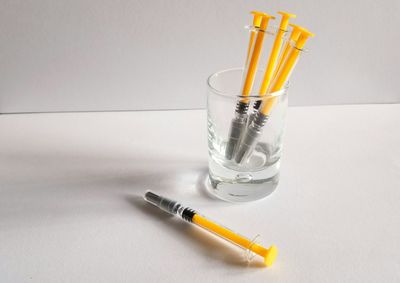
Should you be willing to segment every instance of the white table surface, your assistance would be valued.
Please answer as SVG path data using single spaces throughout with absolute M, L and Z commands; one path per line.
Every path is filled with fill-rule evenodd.
M 204 110 L 176 111 L 0 115 L 0 282 L 319 282 L 400 282 L 400 105 L 355 105 L 349 106 L 299 107 L 289 109 L 281 181 L 277 191 L 265 200 L 243 205 L 234 205 L 211 198 L 203 189 L 207 171 L 206 115 Z M 189 224 L 168 216 L 143 202 L 141 197 L 148 188 L 177 199 L 245 235 L 261 234 L 263 245 L 277 244 L 280 253 L 275 265 L 270 268 L 262 268 L 257 258 L 248 267 L 242 260 L 241 251 Z

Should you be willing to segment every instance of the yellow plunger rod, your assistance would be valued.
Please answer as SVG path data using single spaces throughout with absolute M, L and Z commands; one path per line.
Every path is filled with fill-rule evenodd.
M 242 92 L 242 96 L 248 96 L 250 93 L 253 85 L 256 72 L 263 44 L 264 37 L 266 28 L 267 30 L 269 20 L 275 17 L 265 14 L 263 14 L 261 19 L 260 28 L 257 34 L 250 60 L 247 70 L 245 81 L 243 85 Z M 248 104 L 248 99 L 244 98 L 241 101 Z
M 294 47 L 292 47 L 285 61 L 281 67 L 271 88 L 270 93 L 273 93 L 280 90 L 289 77 L 292 70 L 299 56 L 301 51 L 309 37 L 313 37 L 314 35 L 306 29 L 302 30 L 296 43 Z M 262 104 L 261 109 L 261 113 L 265 115 L 269 114 L 276 99 L 276 97 L 272 97 L 267 100 Z
M 280 56 L 280 60 L 275 69 L 275 73 L 273 77 L 274 78 L 279 71 L 280 68 L 287 57 L 291 48 L 290 47 L 291 44 L 295 44 L 299 37 L 301 32 L 305 30 L 303 27 L 293 24 L 290 24 L 288 25 L 292 27 L 292 31 L 288 41 L 286 41 L 285 46 Z
M 257 11 L 252 11 L 251 13 L 253 16 L 253 27 L 251 27 L 252 29 L 250 32 L 250 36 L 247 54 L 246 61 L 246 67 L 247 65 L 251 55 L 251 52 L 253 48 L 254 41 L 256 34 L 257 34 L 256 29 L 260 28 L 260 27 L 262 16 L 264 13 Z
M 284 12 L 277 12 L 283 16 L 282 17 L 279 28 L 276 35 L 275 39 L 269 58 L 267 67 L 264 76 L 262 84 L 259 93 L 260 97 L 261 96 L 265 95 L 272 80 L 277 61 L 280 50 L 282 45 L 284 33 L 286 32 L 290 17 L 295 19 L 296 15 Z

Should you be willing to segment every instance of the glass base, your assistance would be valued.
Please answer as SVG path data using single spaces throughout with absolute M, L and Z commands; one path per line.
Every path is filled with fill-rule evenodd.
M 236 203 L 256 201 L 264 198 L 274 192 L 279 182 L 279 173 L 274 176 L 270 178 L 251 182 L 230 182 L 219 180 L 214 178 L 210 173 L 207 182 L 207 187 L 208 191 L 217 197 L 223 200 Z
M 275 159 L 273 163 L 266 163 L 267 157 L 258 153 L 253 155 L 250 164 L 238 165 L 231 161 L 226 161 L 218 159 L 214 159 L 211 155 L 209 161 L 209 176 L 207 182 L 207 188 L 209 192 L 221 199 L 232 202 L 248 202 L 261 199 L 271 194 L 277 187 L 279 180 L 280 159 Z M 247 170 L 256 167 L 255 164 L 260 164 L 257 170 Z

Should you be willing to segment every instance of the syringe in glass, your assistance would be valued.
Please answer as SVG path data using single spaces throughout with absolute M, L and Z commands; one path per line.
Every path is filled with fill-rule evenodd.
M 184 220 L 188 222 L 193 223 L 200 227 L 205 229 L 222 238 L 236 245 L 252 254 L 256 254 L 263 257 L 266 266 L 271 266 L 275 260 L 278 251 L 276 247 L 273 245 L 268 249 L 241 235 L 236 233 L 229 229 L 214 222 L 199 214 L 194 210 L 188 207 L 186 207 L 175 201 L 158 195 L 150 191 L 147 191 L 144 197 L 146 201 L 171 214 L 180 216 Z M 248 257 L 249 261 L 252 257 Z

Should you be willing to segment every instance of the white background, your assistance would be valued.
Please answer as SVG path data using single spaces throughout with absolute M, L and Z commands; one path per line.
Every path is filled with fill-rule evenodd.
M 305 1 L 186 1 L 182 0 L 124 1 L 100 0 L 96 1 L 78 0 L 64 1 L 42 0 L 1 0 L 0 5 L 0 113 L 40 111 L 73 111 L 201 108 L 205 106 L 205 82 L 208 75 L 217 70 L 242 65 L 248 38 L 243 27 L 251 21 L 248 11 L 256 9 L 271 13 L 283 10 L 298 14 L 297 23 L 304 25 L 317 34 L 308 46 L 311 51 L 301 59 L 292 80 L 291 91 L 291 105 L 298 105 L 400 102 L 400 95 L 395 86 L 398 75 L 400 35 L 397 29 L 400 24 L 400 2 L 396 0 L 375 1 L 369 0 Z
M 322 283 L 400 283 L 400 175 L 400 121 L 398 117 L 400 105 L 391 105 L 350 105 L 289 108 L 280 183 L 275 193 L 261 201 L 236 205 L 211 198 L 204 189 L 207 173 L 207 134 L 205 130 L 206 110 L 172 111 L 144 111 L 103 113 L 66 113 L 0 115 L 0 134 L 0 154 L 0 283 L 44 283 L 81 283 L 124 282 L 145 283 L 215 282 Z M 144 203 L 142 196 L 149 189 L 180 201 L 241 234 L 252 238 L 257 234 L 261 234 L 260 243 L 268 247 L 273 243 L 280 249 L 276 262 L 271 268 L 264 268 L 259 256 L 249 265 L 243 260 L 243 252 L 205 232 Z
M 278 190 L 264 201 L 235 205 L 213 199 L 206 193 L 207 151 L 206 114 L 204 110 L 0 115 L 0 282 L 7 282 L 251 282 L 400 282 L 399 230 L 400 166 L 399 105 L 342 105 L 289 108 L 285 147 Z M 0 113 L 52 111 L 124 110 L 201 108 L 205 106 L 205 78 L 215 70 L 242 65 L 248 38 L 242 27 L 250 22 L 249 11 L 255 9 L 273 12 L 284 10 L 298 14 L 297 23 L 305 25 L 318 35 L 309 42 L 310 53 L 302 57 L 291 82 L 290 99 L 292 105 L 299 105 L 400 102 L 394 80 L 398 78 L 399 52 L 400 1 L 396 0 L 375 1 L 199 1 L 23 0 L 0 0 Z M 276 264 L 270 269 L 261 268 L 259 258 L 247 267 L 238 251 L 190 225 L 145 205 L 141 197 L 147 189 L 175 198 L 241 233 L 250 236 L 260 232 L 263 245 L 276 244 L 280 251 Z

